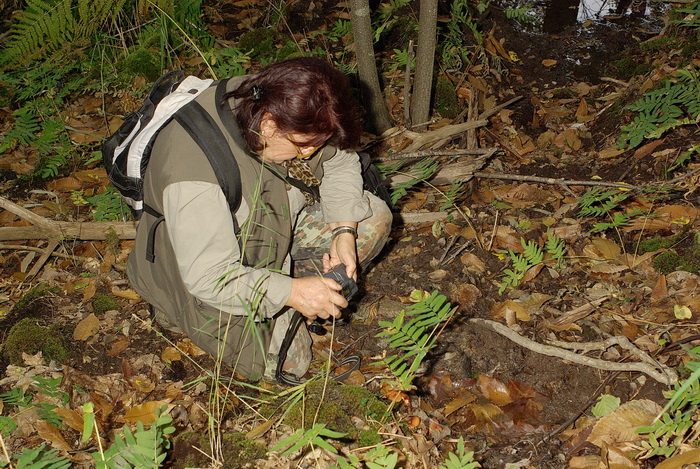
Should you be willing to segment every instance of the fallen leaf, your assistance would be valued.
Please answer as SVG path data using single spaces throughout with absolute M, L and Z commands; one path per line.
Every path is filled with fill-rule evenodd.
M 132 300 L 139 300 L 140 296 L 132 289 L 120 290 L 117 288 L 112 288 L 111 293 L 116 296 L 127 299 Z
M 605 259 L 611 260 L 619 258 L 622 251 L 620 247 L 615 242 L 610 239 L 606 238 L 599 238 L 599 237 L 592 240 L 593 245 L 598 249 Z
M 543 61 L 542 59 L 542 64 L 547 67 L 550 67 L 556 64 L 559 61 L 552 59 L 544 59 Z
M 89 339 L 96 334 L 100 327 L 100 320 L 96 317 L 94 313 L 91 314 L 79 322 L 74 331 L 73 336 L 74 340 L 80 340 L 85 341 Z
M 681 320 L 686 319 L 690 319 L 692 318 L 692 314 L 691 309 L 686 306 L 682 306 L 678 304 L 674 305 L 674 314 L 677 319 Z
M 74 430 L 81 432 L 83 431 L 84 420 L 82 412 L 79 412 L 75 410 L 59 407 L 53 410 L 63 419 L 63 423 Z
M 129 347 L 130 343 L 129 339 L 124 338 L 120 338 L 111 344 L 109 351 L 107 353 L 108 356 L 117 356 Z
M 516 318 L 521 321 L 529 321 L 532 319 L 524 306 L 518 302 L 513 300 L 507 300 L 494 306 L 492 310 L 495 318 Z
M 453 400 L 444 407 L 443 412 L 444 416 L 446 417 L 465 406 L 475 402 L 477 396 L 465 390 L 465 395 L 462 396 Z
M 652 290 L 650 297 L 652 302 L 656 302 L 668 296 L 668 287 L 666 279 L 666 275 L 661 274 L 657 280 L 656 284 Z
M 471 252 L 467 252 L 460 256 L 460 260 L 462 264 L 466 266 L 469 271 L 477 273 L 483 273 L 488 270 L 486 264 L 477 256 Z
M 34 425 L 38 433 L 42 438 L 50 443 L 52 447 L 62 451 L 71 451 L 73 450 L 72 446 L 68 443 L 58 429 L 44 420 L 40 419 L 36 421 Z
M 139 421 L 146 425 L 151 425 L 158 417 L 156 411 L 169 404 L 165 401 L 149 401 L 139 405 L 135 406 L 131 408 L 124 414 L 123 418 L 130 423 L 136 423 Z
M 487 375 L 480 375 L 478 378 L 478 384 L 480 392 L 491 402 L 496 405 L 501 406 L 509 404 L 513 402 L 513 400 L 510 395 L 508 387 L 501 381 L 496 378 L 491 377 Z
M 153 381 L 142 375 L 138 375 L 131 378 L 130 382 L 134 389 L 140 392 L 147 394 L 151 392 L 155 389 L 155 384 Z
M 664 461 L 657 465 L 655 469 L 674 469 L 684 467 L 687 465 L 700 462 L 700 448 L 696 448 L 676 455 Z
M 603 417 L 596 423 L 586 441 L 600 447 L 604 444 L 611 446 L 619 446 L 618 444 L 625 442 L 630 443 L 637 441 L 641 438 L 636 432 L 637 428 L 650 424 L 661 410 L 661 406 L 650 400 L 641 399 L 637 400 L 633 400 L 623 404 L 611 413 Z
M 174 361 L 178 361 L 182 359 L 182 355 L 179 349 L 170 346 L 165 348 L 161 354 L 161 359 L 165 364 L 169 364 Z

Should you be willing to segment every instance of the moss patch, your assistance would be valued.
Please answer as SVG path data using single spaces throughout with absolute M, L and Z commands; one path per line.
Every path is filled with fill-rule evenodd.
M 60 289 L 43 284 L 40 284 L 30 290 L 15 304 L 11 310 L 11 313 L 26 316 L 32 315 L 33 310 L 38 309 L 43 311 L 47 303 L 38 301 L 59 293 L 60 293 Z
M 190 432 L 178 434 L 173 440 L 173 446 L 169 456 L 169 467 L 176 469 L 196 467 L 210 467 L 212 461 L 195 448 L 201 449 L 206 452 L 209 447 L 209 440 L 207 435 Z M 264 446 L 256 442 L 247 439 L 243 433 L 224 433 L 221 437 L 222 452 L 224 467 L 235 469 L 248 465 L 265 456 L 266 450 Z
M 133 51 L 122 61 L 122 65 L 120 68 L 124 70 L 124 72 L 133 76 L 143 76 L 149 81 L 154 81 L 161 75 L 161 60 L 159 55 L 144 48 L 140 48 Z
M 454 87 L 450 80 L 440 75 L 437 80 L 435 94 L 435 107 L 441 116 L 451 119 L 455 118 L 459 113 L 459 109 L 456 92 Z
M 276 62 L 294 57 L 300 54 L 298 49 L 293 41 L 287 37 L 271 28 L 259 28 L 245 34 L 239 39 L 238 48 L 242 51 L 259 60 L 264 63 Z
M 92 307 L 95 314 L 99 316 L 103 314 L 108 311 L 114 310 L 121 311 L 121 305 L 113 299 L 107 295 L 96 293 L 91 300 Z
M 5 341 L 2 343 L 2 353 L 11 363 L 20 366 L 24 364 L 22 357 L 22 353 L 33 355 L 41 351 L 46 362 L 54 360 L 60 364 L 69 354 L 69 349 L 64 340 L 62 335 L 56 326 L 44 327 L 37 325 L 33 319 L 29 318 L 25 318 L 16 323 L 10 330 Z
M 349 439 L 356 440 L 360 437 L 360 433 L 352 420 L 353 416 L 367 422 L 371 420 L 379 420 L 387 412 L 387 405 L 381 401 L 370 391 L 362 387 L 345 385 L 331 380 L 327 385 L 324 396 L 323 388 L 324 382 L 314 382 L 307 385 L 305 389 L 305 396 L 296 404 L 290 408 L 285 418 L 284 422 L 296 429 L 303 428 L 311 428 L 314 423 L 325 424 L 329 429 L 347 434 Z M 282 401 L 278 400 L 264 407 L 263 413 L 271 414 L 280 406 L 284 407 Z M 365 430 L 370 428 L 369 422 Z

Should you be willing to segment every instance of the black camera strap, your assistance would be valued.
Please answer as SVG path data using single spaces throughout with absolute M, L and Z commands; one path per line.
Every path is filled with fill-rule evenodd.
M 302 384 L 308 380 L 299 378 L 282 370 L 287 357 L 289 349 L 299 328 L 303 324 L 305 317 L 296 310 L 293 314 L 278 354 L 278 359 L 275 376 L 278 382 L 292 386 L 296 386 Z M 348 378 L 352 372 L 359 369 L 361 364 L 361 355 L 350 355 L 338 363 L 338 368 L 350 365 L 348 370 L 331 378 L 336 381 L 342 381 Z

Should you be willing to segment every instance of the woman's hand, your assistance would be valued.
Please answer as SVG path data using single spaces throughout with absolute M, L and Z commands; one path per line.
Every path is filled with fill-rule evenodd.
M 292 289 L 286 305 L 291 307 L 298 311 L 311 322 L 317 318 L 326 319 L 330 317 L 340 318 L 341 313 L 340 309 L 347 307 L 348 303 L 341 293 L 341 287 L 338 283 L 331 279 L 318 276 L 312 276 L 292 279 Z
M 351 233 L 341 233 L 331 239 L 330 248 L 330 252 L 323 255 L 323 266 L 324 272 L 328 272 L 332 270 L 340 264 L 345 264 L 347 276 L 357 282 L 357 252 L 355 236 Z M 342 222 L 340 223 L 334 223 L 330 224 L 332 229 L 341 226 L 349 226 L 356 229 L 358 224 L 354 222 Z

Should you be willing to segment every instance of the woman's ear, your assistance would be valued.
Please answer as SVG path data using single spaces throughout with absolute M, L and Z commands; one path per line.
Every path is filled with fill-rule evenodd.
M 273 136 L 278 128 L 272 116 L 268 111 L 262 117 L 260 124 L 260 129 L 262 137 L 263 136 L 269 137 Z

